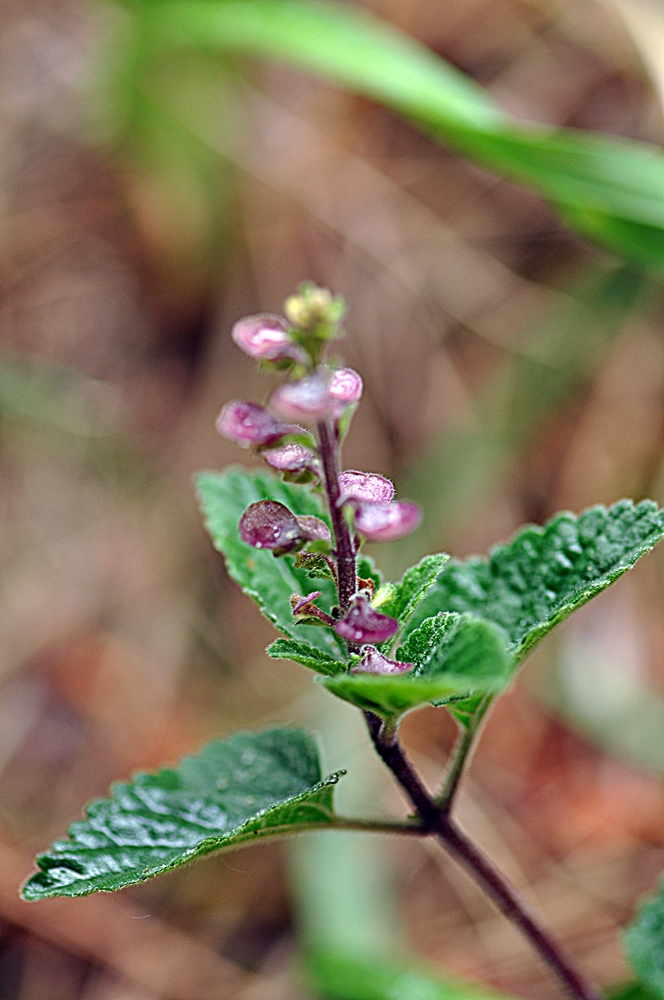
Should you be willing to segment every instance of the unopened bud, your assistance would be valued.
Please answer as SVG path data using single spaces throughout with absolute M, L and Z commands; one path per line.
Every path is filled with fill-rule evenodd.
M 397 675 L 405 673 L 413 669 L 414 664 L 395 661 L 387 658 L 372 645 L 366 645 L 362 651 L 362 659 L 349 671 L 354 674 L 365 673 L 383 675 Z
M 330 414 L 332 407 L 332 400 L 328 393 L 326 381 L 320 374 L 314 374 L 298 381 L 284 383 L 275 390 L 270 397 L 269 404 L 273 411 L 282 419 L 310 423 L 325 419 Z
M 252 503 L 244 512 L 239 523 L 239 532 L 243 541 L 255 548 L 271 550 L 281 554 L 291 551 L 302 543 L 302 532 L 296 516 L 284 505 L 276 501 L 265 500 Z
M 357 594 L 352 600 L 351 605 L 345 615 L 334 626 L 336 632 L 348 642 L 358 644 L 373 643 L 380 643 L 389 639 L 398 631 L 399 625 L 398 620 L 375 611 L 364 594 Z
M 416 529 L 421 519 L 421 509 L 417 504 L 411 501 L 393 501 L 387 504 L 363 503 L 358 504 L 355 515 L 355 528 L 368 542 L 383 542 L 397 540 L 406 536 Z
M 354 470 L 346 470 L 339 475 L 339 483 L 341 494 L 341 502 L 352 501 L 382 504 L 388 504 L 394 497 L 394 487 L 391 481 L 381 475 Z
M 263 407 L 250 401 L 235 400 L 226 404 L 222 409 L 216 421 L 216 428 L 221 435 L 243 447 L 260 446 L 278 442 L 289 429 L 277 421 L 273 415 Z
M 270 314 L 260 314 L 246 317 L 236 322 L 232 329 L 232 337 L 235 342 L 245 353 L 258 360 L 272 360 L 288 356 L 293 356 L 293 350 L 296 346 L 291 339 L 288 325 L 284 319 L 278 316 Z
M 363 387 L 362 378 L 357 372 L 350 368 L 340 368 L 333 371 L 329 379 L 327 388 L 330 395 L 337 401 L 343 405 L 348 405 L 359 401 L 362 395 Z

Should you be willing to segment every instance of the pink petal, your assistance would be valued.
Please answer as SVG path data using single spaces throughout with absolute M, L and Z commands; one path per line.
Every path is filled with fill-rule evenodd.
M 330 414 L 333 402 L 327 391 L 326 380 L 319 375 L 315 374 L 295 382 L 287 382 L 278 387 L 273 393 L 269 402 L 270 407 L 281 419 L 291 421 L 316 422 L 325 418 Z
M 389 659 L 382 654 L 372 645 L 366 645 L 362 651 L 362 659 L 349 671 L 354 674 L 365 673 L 383 675 L 397 675 L 405 673 L 413 669 L 413 664 L 400 662 Z
M 239 533 L 244 542 L 258 549 L 277 550 L 282 549 L 286 551 L 293 549 L 302 541 L 301 529 L 295 516 L 286 506 L 276 501 L 264 500 L 251 504 L 244 512 L 239 523 Z
M 316 457 L 313 451 L 297 443 L 287 443 L 278 448 L 263 451 L 260 456 L 273 468 L 279 471 L 285 471 L 296 472 L 311 468 L 316 464 Z
M 353 500 L 360 502 L 387 504 L 391 501 L 394 495 L 394 486 L 390 480 L 380 475 L 353 470 L 346 470 L 340 474 L 339 481 L 342 501 Z
M 351 606 L 342 619 L 338 621 L 334 627 L 336 632 L 349 642 L 357 644 L 374 643 L 381 643 L 392 637 L 397 631 L 399 627 L 397 620 L 376 611 L 370 604 L 364 595 L 360 594 L 354 597 Z
M 250 401 L 234 400 L 226 404 L 222 409 L 216 421 L 216 427 L 219 433 L 242 447 L 258 446 L 271 443 L 276 443 L 289 429 L 277 421 L 271 413 L 263 407 Z
M 418 505 L 410 501 L 394 501 L 386 504 L 364 503 L 357 504 L 355 519 L 355 528 L 368 542 L 394 541 L 406 536 L 416 529 L 421 519 L 421 510 Z
M 289 328 L 287 322 L 279 316 L 268 314 L 259 314 L 252 316 L 246 317 L 236 322 L 232 329 L 232 337 L 236 344 L 251 357 L 258 359 L 274 359 L 288 355 L 290 349 L 293 345 L 289 332 Z

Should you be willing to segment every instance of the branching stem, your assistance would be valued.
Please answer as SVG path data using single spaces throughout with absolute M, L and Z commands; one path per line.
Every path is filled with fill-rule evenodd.
M 386 734 L 381 720 L 368 711 L 365 715 L 374 745 L 378 753 L 409 797 L 424 828 L 434 835 L 485 892 L 504 915 L 520 928 L 540 955 L 576 1000 L 600 1000 L 601 993 L 575 969 L 559 944 L 553 940 L 530 913 L 526 905 L 515 890 L 456 825 L 427 792 L 406 757 L 395 734 Z

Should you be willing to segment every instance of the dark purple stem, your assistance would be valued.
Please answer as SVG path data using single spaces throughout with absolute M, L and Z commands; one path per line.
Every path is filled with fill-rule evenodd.
M 340 497 L 339 478 L 339 464 L 335 434 L 329 424 L 321 422 L 318 427 L 320 457 L 323 465 L 326 492 L 335 541 L 337 565 L 339 603 L 343 613 L 349 608 L 350 600 L 357 590 L 355 551 L 347 523 L 342 508 L 339 504 Z
M 387 731 L 379 718 L 367 711 L 365 715 L 372 739 L 377 752 L 409 797 L 424 828 L 437 837 L 443 845 L 487 894 L 503 914 L 522 930 L 535 949 L 563 983 L 571 995 L 579 1000 L 600 1000 L 602 994 L 573 967 L 561 947 L 539 925 L 515 890 L 441 809 L 425 789 L 406 757 L 393 730 Z

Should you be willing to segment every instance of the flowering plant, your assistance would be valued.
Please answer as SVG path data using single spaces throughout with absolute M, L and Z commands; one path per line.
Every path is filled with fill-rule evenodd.
M 292 660 L 314 671 L 325 689 L 364 712 L 369 738 L 408 799 L 413 815 L 405 821 L 339 817 L 332 798 L 341 773 L 322 776 L 315 741 L 299 728 L 277 728 L 216 741 L 178 766 L 113 786 L 112 798 L 90 804 L 86 819 L 70 826 L 68 840 L 58 841 L 37 861 L 39 868 L 22 889 L 25 899 L 80 895 L 134 884 L 213 852 L 271 836 L 327 828 L 435 837 L 525 935 L 570 994 L 584 1000 L 600 995 L 524 905 L 515 890 L 458 826 L 452 809 L 464 770 L 490 706 L 511 681 L 527 654 L 553 627 L 616 580 L 664 536 L 664 513 L 651 501 L 620 501 L 608 510 L 597 505 L 577 516 L 560 512 L 543 527 L 527 526 L 484 558 L 457 561 L 442 553 L 426 556 L 396 583 L 386 583 L 363 549 L 364 543 L 394 541 L 415 530 L 422 514 L 417 504 L 394 497 L 393 483 L 378 473 L 342 469 L 341 448 L 363 390 L 361 375 L 328 359 L 329 346 L 339 338 L 346 303 L 326 290 L 307 283 L 285 302 L 285 317 L 263 314 L 238 321 L 232 339 L 266 371 L 285 376 L 263 405 L 239 399 L 225 404 L 216 423 L 221 434 L 260 457 L 270 471 L 236 469 L 199 475 L 197 485 L 210 536 L 225 558 L 229 572 L 282 634 L 266 650 L 271 658 Z M 431 795 L 409 761 L 398 738 L 402 715 L 428 704 L 444 707 L 457 721 L 459 733 L 440 791 Z M 649 987 L 661 988 L 659 929 L 664 922 L 664 901 L 659 897 L 645 905 L 627 936 L 634 968 Z

